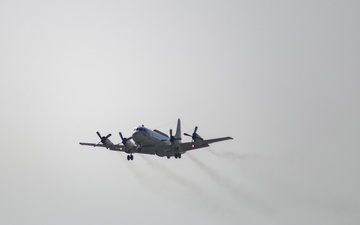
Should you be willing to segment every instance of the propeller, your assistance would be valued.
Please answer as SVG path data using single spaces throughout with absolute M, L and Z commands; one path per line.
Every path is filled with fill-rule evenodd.
M 121 132 L 119 132 L 119 134 L 122 140 L 123 145 L 126 146 L 127 141 L 128 141 L 132 139 L 132 137 L 128 138 L 124 137 L 123 136 Z
M 197 139 L 203 140 L 197 133 L 197 129 L 199 128 L 196 126 L 192 135 L 185 133 L 184 134 L 185 136 L 189 136 L 190 137 L 195 141 Z
M 172 129 L 170 129 L 170 142 L 172 143 L 176 140 L 181 140 L 181 138 L 176 138 L 176 137 L 172 135 Z
M 97 144 L 103 143 L 105 146 L 105 142 L 111 135 L 111 133 L 106 136 L 100 136 L 102 135 L 98 132 L 96 132 L 100 139 L 100 142 Z

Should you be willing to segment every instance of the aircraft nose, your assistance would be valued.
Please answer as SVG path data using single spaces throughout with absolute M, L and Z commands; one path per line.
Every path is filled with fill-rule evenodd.
M 138 139 L 139 135 L 140 137 L 140 132 L 139 131 L 135 131 L 132 135 L 132 136 L 134 140 Z
M 132 135 L 133 139 L 136 144 L 140 144 L 142 141 L 142 136 L 140 132 L 139 131 L 135 131 Z

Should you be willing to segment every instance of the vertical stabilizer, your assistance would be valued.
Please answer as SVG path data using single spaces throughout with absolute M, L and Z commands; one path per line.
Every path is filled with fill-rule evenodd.
M 181 124 L 180 119 L 179 117 L 177 124 L 176 132 L 175 137 L 176 139 L 181 140 Z

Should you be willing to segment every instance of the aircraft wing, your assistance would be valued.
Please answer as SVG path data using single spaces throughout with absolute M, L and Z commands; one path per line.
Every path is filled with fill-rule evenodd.
M 217 138 L 204 140 L 200 141 L 192 142 L 185 142 L 181 144 L 182 150 L 184 151 L 188 151 L 197 149 L 206 147 L 210 147 L 208 146 L 213 143 L 222 141 L 234 139 L 231 137 L 220 137 L 222 138 Z
M 125 147 L 124 146 L 119 144 L 114 144 L 116 145 L 112 145 L 108 148 L 111 150 L 116 151 L 125 151 Z M 103 147 L 107 148 L 106 147 L 105 145 L 100 143 L 101 144 L 93 143 L 85 143 L 81 142 L 78 144 L 88 146 L 99 147 Z

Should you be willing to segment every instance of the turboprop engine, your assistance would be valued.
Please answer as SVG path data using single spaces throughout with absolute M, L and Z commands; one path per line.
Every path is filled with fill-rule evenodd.
M 128 138 L 124 137 L 123 136 L 121 132 L 119 132 L 120 138 L 121 136 L 122 144 L 123 144 L 125 148 L 125 152 L 128 153 L 134 153 L 136 150 L 136 146 L 133 142 L 129 141 L 133 138 L 132 137 Z

